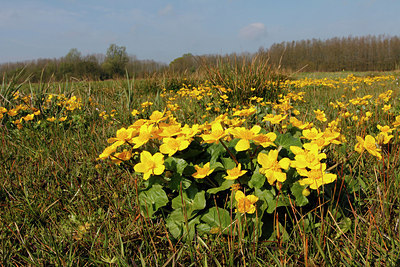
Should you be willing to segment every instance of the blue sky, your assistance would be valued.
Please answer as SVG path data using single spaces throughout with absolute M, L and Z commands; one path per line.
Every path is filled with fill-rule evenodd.
M 167 63 L 187 52 L 197 55 L 208 54 L 222 54 L 234 52 L 256 52 L 260 46 L 267 48 L 274 43 L 285 41 L 308 39 L 325 39 L 333 37 L 340 37 L 387 34 L 391 36 L 400 35 L 400 1 L 392 0 L 273 0 L 149 0 L 145 1 L 121 0 L 0 0 L 0 63 L 45 58 L 58 58 L 66 55 L 71 48 L 77 48 L 83 55 L 95 53 L 105 53 L 110 44 L 114 43 L 121 46 L 125 46 L 129 54 L 136 55 L 138 59 L 151 59 Z

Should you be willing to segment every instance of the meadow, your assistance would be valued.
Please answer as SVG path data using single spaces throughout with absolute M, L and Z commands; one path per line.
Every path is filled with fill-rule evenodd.
M 4 265 L 27 266 L 95 266 L 102 265 L 147 266 L 327 266 L 334 264 L 342 266 L 400 265 L 400 199 L 399 136 L 400 116 L 398 72 L 336 73 L 303 73 L 263 76 L 255 71 L 236 76 L 228 72 L 209 69 L 208 77 L 186 76 L 170 76 L 137 80 L 131 78 L 103 81 L 18 83 L 4 77 L 0 92 L 0 207 L 0 261 Z

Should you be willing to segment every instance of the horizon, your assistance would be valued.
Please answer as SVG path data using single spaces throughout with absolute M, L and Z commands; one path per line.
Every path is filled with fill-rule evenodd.
M 268 49 L 274 43 L 315 39 L 327 40 L 333 38 L 354 37 L 371 35 L 399 36 L 400 30 L 397 26 L 400 20 L 396 13 L 400 4 L 393 0 L 375 1 L 320 1 L 312 0 L 305 3 L 292 0 L 275 2 L 255 0 L 251 3 L 237 0 L 227 0 L 216 2 L 208 0 L 196 1 L 167 1 L 157 0 L 149 2 L 120 0 L 112 2 L 90 0 L 83 2 L 72 0 L 63 0 L 55 2 L 47 0 L 36 1 L 19 0 L 4 4 L 0 13 L 0 30 L 3 40 L 0 44 L 0 64 L 22 62 L 42 59 L 62 58 L 74 47 L 84 56 L 95 54 L 105 54 L 108 47 L 113 43 L 125 47 L 128 55 L 134 56 L 139 60 L 151 60 L 168 64 L 175 59 L 187 53 L 198 55 L 242 53 L 255 53 L 260 48 Z

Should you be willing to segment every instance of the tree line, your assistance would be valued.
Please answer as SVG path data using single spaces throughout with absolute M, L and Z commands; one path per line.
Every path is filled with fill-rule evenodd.
M 83 80 L 81 79 L 92 80 L 104 80 L 125 77 L 127 73 L 131 77 L 144 77 L 158 71 L 165 69 L 168 65 L 164 63 L 157 62 L 153 60 L 139 60 L 136 56 L 128 55 L 124 46 L 119 46 L 115 44 L 111 44 L 107 50 L 106 54 L 91 54 L 84 56 L 76 48 L 72 48 L 65 56 L 57 59 L 38 59 L 29 61 L 8 63 L 0 64 L 0 75 L 9 77 L 18 76 L 18 80 L 22 81 L 28 78 L 31 82 L 46 81 L 60 81 L 72 79 Z
M 70 79 L 102 80 L 127 77 L 144 78 L 154 74 L 172 73 L 185 74 L 199 73 L 228 64 L 235 68 L 240 68 L 247 65 L 253 66 L 255 62 L 267 61 L 271 68 L 290 71 L 386 71 L 399 69 L 400 59 L 400 37 L 383 35 L 375 36 L 368 35 L 360 37 L 337 37 L 325 40 L 315 39 L 276 43 L 267 48 L 262 47 L 255 53 L 234 53 L 223 55 L 212 54 L 197 56 L 187 53 L 167 64 L 150 60 L 139 60 L 134 56 L 127 55 L 126 47 L 111 44 L 107 50 L 106 54 L 92 54 L 84 56 L 75 48 L 71 49 L 65 56 L 57 59 L 40 59 L 29 61 L 0 64 L 0 75 L 10 77 L 23 72 L 19 77 L 20 81 L 29 77 L 31 82 L 55 80 L 59 81 Z
M 259 53 L 268 54 L 271 63 L 276 67 L 285 68 L 292 71 L 344 71 L 386 71 L 398 69 L 400 62 L 400 38 L 396 36 L 389 36 L 381 35 L 377 36 L 367 35 L 369 36 L 355 37 L 352 36 L 339 38 L 337 37 L 325 40 L 316 39 L 286 42 L 277 43 L 272 45 L 269 49 L 260 49 Z

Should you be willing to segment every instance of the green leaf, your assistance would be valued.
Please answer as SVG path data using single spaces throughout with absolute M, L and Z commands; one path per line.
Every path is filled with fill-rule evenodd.
M 176 209 L 178 210 L 174 210 L 167 218 L 166 221 L 166 225 L 168 229 L 171 234 L 175 239 L 179 239 L 182 237 L 183 242 L 184 241 L 188 241 L 193 240 L 195 234 L 196 224 L 197 226 L 200 222 L 200 216 L 196 216 L 196 217 L 188 221 L 187 225 L 184 218 L 182 215 L 183 213 L 181 209 Z
M 268 213 L 273 213 L 276 208 L 282 206 L 290 206 L 290 202 L 287 196 L 281 195 L 277 196 L 273 187 L 269 188 L 271 189 L 263 189 L 255 188 L 255 195 L 258 197 L 261 204 L 256 203 L 260 208 L 262 212 L 266 211 Z
M 226 210 L 222 208 L 212 207 L 202 216 L 201 217 L 201 221 L 205 223 L 208 227 L 202 226 L 201 229 L 204 230 L 208 231 L 208 233 L 219 233 L 223 232 L 224 233 L 228 233 L 229 227 L 231 224 L 232 220 L 229 211 Z
M 192 182 L 192 181 L 177 173 L 174 173 L 170 179 L 172 179 L 168 182 L 167 187 L 174 191 L 180 191 L 182 184 L 182 189 L 185 190 L 191 186 Z
M 188 164 L 185 160 L 180 158 L 168 157 L 164 162 L 166 169 L 177 173 L 181 175 L 182 175 L 184 170 Z
M 281 146 L 287 150 L 290 151 L 290 146 L 295 146 L 302 147 L 302 143 L 300 139 L 301 138 L 297 138 L 293 137 L 290 133 L 287 133 L 283 134 L 278 134 L 277 139 L 276 137 L 275 143 L 276 145 Z
M 230 180 L 224 179 L 224 180 L 220 185 L 219 187 L 212 188 L 207 190 L 207 193 L 211 194 L 215 194 L 221 191 L 227 190 L 228 189 L 233 185 L 235 181 L 234 180 Z
M 225 168 L 225 169 L 229 170 L 227 169 L 232 169 L 236 167 L 236 165 L 235 161 L 231 158 L 221 158 L 222 163 Z
M 205 195 L 205 191 L 200 191 L 199 193 L 197 187 L 191 187 L 181 193 L 183 195 L 179 195 L 172 200 L 172 208 L 175 210 L 179 209 L 182 213 L 184 210 L 186 214 L 182 214 L 182 216 L 187 215 L 185 216 L 189 219 L 195 215 L 195 211 L 200 210 L 205 208 L 206 204 Z
M 337 225 L 338 229 L 339 228 L 335 237 L 335 239 L 339 238 L 342 234 L 344 234 L 350 230 L 352 225 L 352 220 L 350 218 L 346 217 L 344 217 Z
M 297 182 L 291 186 L 291 191 L 295 198 L 296 205 L 299 206 L 303 206 L 309 203 L 308 198 L 302 194 L 303 190 L 307 187 L 306 185 L 302 186 Z
M 257 166 L 257 167 L 248 183 L 249 187 L 252 188 L 261 188 L 265 183 L 266 179 L 265 175 L 261 174 L 259 171 L 259 166 Z
M 210 164 L 210 169 L 214 169 L 213 172 L 216 172 L 221 170 L 225 170 L 224 164 L 223 166 L 222 163 L 218 162 L 214 162 L 216 163 Z
M 213 144 L 207 148 L 207 152 L 211 155 L 210 164 L 211 164 L 215 163 L 218 159 L 219 158 L 223 156 L 226 151 L 224 147 L 221 143 L 219 143 L 217 144 L 215 143 Z
M 144 191 L 140 192 L 139 197 L 139 201 L 140 209 L 143 215 L 147 217 L 152 218 L 154 213 L 160 208 L 166 205 L 169 201 L 167 196 L 161 185 L 157 184 L 153 184 L 151 188 Z

